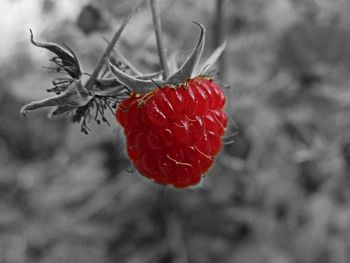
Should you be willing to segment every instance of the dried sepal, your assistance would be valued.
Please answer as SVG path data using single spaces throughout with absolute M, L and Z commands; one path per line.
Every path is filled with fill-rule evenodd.
M 187 59 L 179 69 L 166 80 L 166 83 L 171 85 L 175 85 L 183 82 L 189 78 L 190 78 L 195 68 L 198 63 L 201 56 L 204 48 L 205 38 L 205 30 L 204 26 L 199 23 L 195 22 L 193 23 L 197 25 L 200 27 L 201 33 L 200 31 L 200 36 L 196 46 L 192 52 Z
M 52 58 L 51 61 L 55 63 L 57 67 L 58 68 L 55 68 L 57 71 L 64 70 L 74 79 L 79 79 L 81 76 L 81 72 L 79 62 L 76 56 L 68 46 L 64 46 L 68 49 L 67 50 L 58 45 L 54 43 L 40 43 L 36 41 L 34 41 L 34 38 L 32 30 L 30 30 L 31 37 L 30 38 L 32 44 L 38 47 L 44 48 L 50 51 L 56 55 L 56 57 Z
M 118 98 L 122 96 L 122 95 L 126 95 L 130 93 L 125 87 L 119 84 L 119 85 L 108 87 L 110 88 L 105 88 L 102 90 L 94 90 L 93 93 L 94 95 L 99 96 L 107 96 L 115 98 Z
M 101 88 L 101 90 L 105 91 L 106 88 L 117 88 L 123 85 L 115 78 L 100 78 L 102 79 L 97 79 L 96 84 L 97 86 Z M 148 73 L 137 75 L 134 77 L 140 80 L 147 80 L 158 79 L 161 77 L 162 73 L 162 71 L 157 71 L 159 72 Z
M 67 117 L 74 111 L 75 107 L 67 106 L 59 106 L 55 107 L 49 112 L 48 117 L 51 118 L 65 118 Z
M 108 65 L 106 65 L 106 71 L 99 74 L 99 78 L 93 81 L 93 84 L 88 91 L 85 85 L 82 84 L 80 66 L 77 58 L 71 50 L 67 47 L 68 51 L 55 44 L 45 44 L 34 41 L 32 31 L 31 34 L 31 42 L 36 46 L 47 49 L 57 55 L 52 60 L 57 66 L 56 71 L 64 70 L 68 75 L 63 77 L 57 78 L 52 82 L 54 87 L 46 91 L 55 93 L 57 95 L 43 100 L 32 102 L 26 105 L 20 110 L 24 116 L 27 112 L 43 108 L 50 107 L 54 108 L 49 113 L 49 118 L 63 118 L 61 117 L 71 118 L 73 121 L 81 124 L 81 131 L 87 134 L 89 130 L 88 124 L 92 119 L 98 123 L 104 122 L 109 124 L 105 116 L 106 111 L 114 112 L 114 109 L 120 101 L 128 96 L 128 90 L 118 81 L 114 78 L 105 78 L 109 71 Z M 118 70 L 133 71 L 130 66 L 119 60 L 115 60 L 115 67 L 119 67 Z
M 121 63 L 128 67 L 135 75 L 142 75 L 142 72 L 133 65 L 131 64 L 133 63 L 129 62 L 127 58 L 126 58 L 115 49 L 113 50 L 116 55 L 119 59 Z
M 122 71 L 107 58 L 106 58 L 109 68 L 116 80 L 131 91 L 142 93 L 152 90 L 156 85 L 155 85 L 154 81 L 150 80 L 147 80 L 139 79 L 126 73 Z
M 223 53 L 226 48 L 227 42 L 228 41 L 224 41 L 220 46 L 216 48 L 206 61 L 196 68 L 194 72 L 194 75 L 209 75 L 212 73 L 213 67 L 216 63 L 220 57 Z
M 59 95 L 60 93 L 65 91 L 74 80 L 74 79 L 70 78 L 57 78 L 52 81 L 53 88 L 47 89 L 47 92 L 53 92 L 57 94 L 55 95 Z
M 46 107 L 52 107 L 49 117 L 71 117 L 73 121 L 81 123 L 81 130 L 86 134 L 89 129 L 87 124 L 92 119 L 99 123 L 104 122 L 109 123 L 104 115 L 107 110 L 114 111 L 118 103 L 127 97 L 130 92 L 120 82 L 115 79 L 111 80 L 106 78 L 111 76 L 109 65 L 106 65 L 104 58 L 110 54 L 115 44 L 132 16 L 141 6 L 147 0 L 139 0 L 131 12 L 124 19 L 121 25 L 111 41 L 87 82 L 83 86 L 81 80 L 82 74 L 78 60 L 73 51 L 67 46 L 63 47 L 53 43 L 41 43 L 34 40 L 33 32 L 30 30 L 32 44 L 38 47 L 46 49 L 57 55 L 51 59 L 55 66 L 49 68 L 59 72 L 61 71 L 68 74 L 64 77 L 58 78 L 52 81 L 53 87 L 46 90 L 57 94 L 55 96 L 39 101 L 32 102 L 26 105 L 21 109 L 21 113 L 25 114 L 26 112 Z M 144 75 L 134 67 L 124 58 L 119 55 L 116 61 L 119 67 L 117 70 L 130 72 L 137 75 Z
M 108 110 L 113 114 L 114 114 L 115 109 L 120 101 L 126 97 L 120 94 L 116 97 L 95 93 L 90 98 L 84 105 L 76 106 L 58 106 L 54 108 L 49 114 L 49 118 L 69 118 L 76 123 L 80 123 L 82 133 L 88 134 L 90 130 L 88 125 L 91 120 L 95 121 L 98 124 L 105 123 L 109 125 L 109 123 L 105 115 Z
M 82 85 L 81 80 L 74 80 L 68 87 L 64 92 L 59 95 L 48 98 L 43 100 L 37 101 L 32 102 L 24 106 L 20 111 L 24 115 L 29 111 L 37 110 L 38 109 L 48 107 L 78 107 L 87 104 L 91 97 L 84 89 Z
M 144 80 L 160 79 L 163 73 L 162 69 L 161 71 L 151 73 L 147 73 L 135 76 L 139 79 Z
M 200 27 L 200 35 L 197 43 L 194 49 L 182 65 L 177 69 L 175 60 L 173 60 L 172 69 L 173 74 L 164 81 L 159 74 L 148 76 L 133 76 L 123 71 L 111 60 L 107 58 L 107 63 L 112 74 L 115 78 L 115 81 L 109 79 L 104 81 L 106 83 L 110 86 L 115 85 L 118 83 L 128 88 L 129 92 L 145 93 L 152 90 L 156 86 L 170 85 L 175 87 L 184 82 L 195 75 L 208 75 L 213 71 L 212 65 L 216 62 L 223 52 L 226 46 L 226 42 L 219 46 L 206 61 L 203 66 L 197 66 L 203 52 L 205 41 L 205 27 L 199 23 L 195 22 L 193 23 Z
M 176 53 L 175 53 L 171 55 L 168 60 L 168 63 L 170 74 L 171 75 L 177 71 L 178 69 L 178 56 L 177 58 L 178 54 Z
M 117 97 L 113 97 L 100 95 L 95 94 L 92 98 L 86 105 L 76 108 L 72 113 L 72 121 L 81 124 L 81 131 L 87 134 L 90 130 L 88 124 L 92 118 L 97 124 L 105 123 L 110 126 L 109 122 L 105 116 L 106 111 L 109 111 L 114 114 L 115 109 L 117 105 L 121 99 Z
M 120 86 L 120 83 L 117 79 L 113 78 L 101 78 L 96 80 L 96 86 L 104 90 L 106 89 L 115 87 Z

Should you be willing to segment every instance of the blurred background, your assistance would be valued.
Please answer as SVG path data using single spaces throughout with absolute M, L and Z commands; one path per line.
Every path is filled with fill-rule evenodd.
M 198 36 L 198 31 L 191 21 L 198 21 L 207 27 L 206 55 L 227 38 L 228 45 L 220 65 L 219 79 L 228 97 L 227 112 L 231 119 L 225 146 L 212 169 L 199 186 L 184 190 L 155 185 L 142 177 L 132 168 L 124 150 L 124 139 L 119 126 L 111 119 L 111 127 L 91 124 L 91 133 L 87 136 L 80 132 L 80 127 L 65 120 L 48 120 L 46 110 L 30 113 L 27 119 L 19 115 L 19 109 L 27 102 L 48 97 L 46 90 L 57 75 L 42 67 L 48 66 L 51 54 L 30 44 L 29 27 L 33 30 L 35 39 L 42 42 L 55 42 L 68 45 L 79 57 L 84 72 L 91 72 L 107 44 L 104 38 L 110 39 L 123 18 L 136 3 L 129 0 L 59 0 L 0 0 L 0 263 L 108 262 L 197 263 L 223 262 L 276 263 L 350 263 L 350 92 L 349 88 L 350 52 L 350 1 L 344 0 L 160 0 L 165 42 L 170 56 L 183 57 L 190 52 Z M 159 68 L 155 40 L 149 6 L 145 6 L 130 22 L 116 48 L 139 68 L 150 73 Z

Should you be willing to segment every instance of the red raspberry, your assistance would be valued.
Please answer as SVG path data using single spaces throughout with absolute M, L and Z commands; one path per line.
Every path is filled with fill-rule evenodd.
M 227 118 L 223 109 L 225 102 L 225 97 L 218 84 L 206 77 L 198 77 L 189 80 L 177 87 L 166 86 L 158 88 L 145 94 L 133 93 L 129 98 L 122 101 L 116 111 L 116 118 L 123 127 L 127 142 L 127 151 L 130 158 L 141 174 L 160 184 L 170 184 L 176 187 L 181 188 L 197 184 L 205 172 L 212 166 L 214 157 L 220 150 L 222 146 L 221 138 L 227 125 Z

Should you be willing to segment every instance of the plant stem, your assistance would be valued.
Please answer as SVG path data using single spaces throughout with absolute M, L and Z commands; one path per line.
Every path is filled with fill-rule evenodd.
M 223 41 L 224 31 L 224 4 L 225 0 L 217 0 L 216 5 L 215 18 L 213 26 L 214 37 L 213 40 L 213 47 L 214 49 L 218 47 Z M 219 69 L 220 72 L 223 77 L 225 74 L 224 69 L 225 71 L 225 56 L 221 55 L 218 61 Z
M 109 56 L 113 49 L 116 43 L 119 39 L 123 31 L 133 15 L 134 15 L 146 0 L 140 0 L 126 17 L 125 16 L 121 25 L 114 35 L 112 39 L 109 43 L 105 51 L 99 60 L 85 87 L 88 91 L 92 86 L 94 82 L 97 78 L 99 74 L 105 63 L 105 58 Z
M 163 78 L 166 79 L 170 74 L 169 67 L 167 62 L 163 40 L 161 34 L 161 26 L 160 11 L 159 4 L 158 0 L 150 0 L 151 9 L 152 11 L 152 15 L 155 32 L 157 44 L 159 58 L 161 66 L 163 70 Z

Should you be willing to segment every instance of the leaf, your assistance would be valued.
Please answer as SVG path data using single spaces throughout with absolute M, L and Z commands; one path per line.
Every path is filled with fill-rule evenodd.
M 191 77 L 192 74 L 202 54 L 204 46 L 205 41 L 204 36 L 205 38 L 205 28 L 199 23 L 195 22 L 193 23 L 197 25 L 200 27 L 201 33 L 200 31 L 200 36 L 197 44 L 194 50 L 193 51 L 184 63 L 180 68 L 180 69 L 167 79 L 166 83 L 170 84 L 175 85 L 184 81 Z

